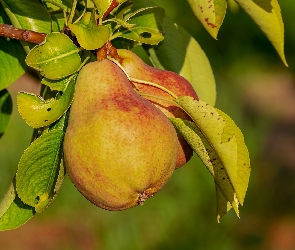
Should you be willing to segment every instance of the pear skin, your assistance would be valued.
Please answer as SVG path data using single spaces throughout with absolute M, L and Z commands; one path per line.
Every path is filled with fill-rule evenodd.
M 132 78 L 155 83 L 164 87 L 173 92 L 177 97 L 186 96 L 190 96 L 197 100 L 198 100 L 198 96 L 190 83 L 184 78 L 174 72 L 155 68 L 148 65 L 132 51 L 123 49 L 118 49 L 117 51 L 120 58 L 120 63 L 128 75 Z M 168 117 L 174 118 L 174 117 L 191 120 L 189 116 L 179 107 L 171 102 L 151 97 L 144 97 L 155 105 Z M 176 168 L 183 166 L 193 156 L 193 151 L 181 135 L 178 135 L 179 141 L 179 149 Z M 136 89 L 143 93 L 160 97 L 171 100 L 173 100 L 172 96 L 166 92 L 156 87 L 144 84 L 133 82 Z
M 167 117 L 151 103 L 136 93 L 123 71 L 114 63 L 106 59 L 100 62 L 91 62 L 82 68 L 77 79 L 74 99 L 71 107 L 68 125 L 64 141 L 64 159 L 67 172 L 71 180 L 80 192 L 95 205 L 108 210 L 121 210 L 136 206 L 155 194 L 169 179 L 175 168 L 178 148 L 176 131 Z

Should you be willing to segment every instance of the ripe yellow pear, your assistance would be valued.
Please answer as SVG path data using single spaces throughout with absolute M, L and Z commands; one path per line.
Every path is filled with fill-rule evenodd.
M 100 62 L 91 62 L 82 68 L 77 79 L 74 99 L 71 107 L 68 126 L 64 141 L 64 157 L 66 169 L 71 180 L 77 188 L 89 201 L 102 208 L 109 210 L 123 210 L 143 203 L 148 198 L 161 189 L 173 173 L 175 167 L 177 154 L 177 134 L 171 123 L 164 114 L 148 101 L 137 94 L 126 76 L 118 66 L 106 59 Z
M 171 91 L 178 97 L 185 96 L 190 96 L 197 100 L 198 100 L 198 96 L 190 83 L 184 78 L 174 72 L 155 68 L 148 65 L 132 51 L 123 49 L 118 49 L 117 51 L 120 59 L 120 63 L 129 76 L 136 79 L 155 83 L 162 86 Z M 189 116 L 179 107 L 171 102 L 148 96 L 150 97 L 145 97 L 160 109 L 163 113 L 172 118 L 176 117 L 188 120 L 191 120 Z M 193 155 L 193 151 L 181 135 L 178 135 L 179 141 L 179 150 L 176 168 L 183 166 L 191 157 Z M 141 92 L 147 94 L 156 96 L 171 100 L 173 100 L 172 96 L 166 92 L 156 87 L 136 82 L 133 82 L 134 86 Z

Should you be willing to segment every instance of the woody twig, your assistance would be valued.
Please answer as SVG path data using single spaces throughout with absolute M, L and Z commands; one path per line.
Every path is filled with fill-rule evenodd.
M 16 28 L 11 25 L 4 24 L 0 24 L 0 36 L 27 42 L 36 44 L 40 44 L 41 43 L 45 40 L 46 34 L 32 31 L 21 29 Z

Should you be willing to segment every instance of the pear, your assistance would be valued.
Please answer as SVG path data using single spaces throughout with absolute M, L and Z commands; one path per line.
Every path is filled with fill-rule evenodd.
M 164 114 L 148 101 L 137 94 L 123 71 L 111 61 L 105 59 L 99 62 L 91 62 L 82 68 L 77 78 L 75 94 L 70 112 L 68 125 L 64 140 L 64 160 L 68 175 L 78 190 L 92 203 L 107 210 L 122 210 L 141 204 L 163 187 L 174 171 L 177 157 L 177 134 L 172 124 Z
M 198 96 L 190 83 L 184 78 L 174 72 L 155 68 L 148 65 L 132 51 L 123 49 L 118 49 L 117 51 L 120 63 L 129 76 L 136 79 L 155 83 L 164 87 L 172 92 L 177 96 L 190 96 L 197 100 L 198 100 Z M 168 117 L 174 118 L 174 117 L 191 120 L 189 116 L 179 107 L 171 102 L 161 99 L 148 96 L 146 98 L 159 108 Z M 177 135 L 179 139 L 178 146 L 179 147 L 176 168 L 183 166 L 193 155 L 193 151 L 181 135 Z M 133 82 L 136 89 L 143 93 L 164 98 L 169 100 L 173 100 L 172 96 L 166 92 L 156 87 L 145 84 L 141 84 L 137 82 Z

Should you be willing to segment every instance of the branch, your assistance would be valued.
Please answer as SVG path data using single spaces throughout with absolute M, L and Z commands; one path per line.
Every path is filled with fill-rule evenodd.
M 118 3 L 117 0 L 113 0 L 111 4 L 105 13 L 104 12 L 103 18 L 104 18 L 109 14 L 110 14 L 111 11 L 119 5 L 119 1 Z
M 6 37 L 8 38 L 15 39 L 19 40 L 36 44 L 40 44 L 41 43 L 45 40 L 46 34 L 32 31 L 21 29 L 16 28 L 10 25 L 4 24 L 0 24 L 0 36 Z

